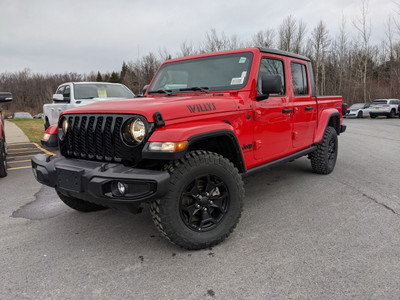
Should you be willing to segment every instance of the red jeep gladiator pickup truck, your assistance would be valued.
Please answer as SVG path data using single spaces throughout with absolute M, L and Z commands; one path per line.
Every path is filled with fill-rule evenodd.
M 107 101 L 69 110 L 61 115 L 58 122 L 58 141 L 61 157 L 38 155 L 32 159 L 33 172 L 38 181 L 55 189 L 61 200 L 74 209 L 87 212 L 111 207 L 137 212 L 145 202 L 149 203 L 154 222 L 161 233 L 172 242 L 187 249 L 199 249 L 215 245 L 222 241 L 233 231 L 241 215 L 244 197 L 243 176 L 307 155 L 313 171 L 320 174 L 328 174 L 334 169 L 338 151 L 338 135 L 347 128 L 342 124 L 342 96 L 316 97 L 310 60 L 303 56 L 270 49 L 251 48 L 238 50 L 206 54 L 170 60 L 162 64 L 149 86 L 144 98 Z
M 7 145 L 5 137 L 4 120 L 4 115 L 2 114 L 2 110 L 0 106 L 0 177 L 4 177 L 7 176 L 7 164 L 6 160 L 7 150 Z M 3 102 L 7 102 L 12 101 L 12 94 L 8 92 L 0 92 L 0 103 Z

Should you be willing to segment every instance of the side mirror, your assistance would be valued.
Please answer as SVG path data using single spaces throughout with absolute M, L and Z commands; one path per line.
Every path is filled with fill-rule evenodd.
M 148 84 L 144 86 L 142 90 L 142 96 L 144 96 L 149 86 Z
M 260 95 L 256 95 L 256 98 L 258 101 L 263 100 L 269 98 L 270 94 L 273 94 L 280 93 L 282 88 L 282 80 L 280 75 L 270 75 L 264 74 L 262 77 L 262 94 Z
M 53 94 L 53 101 L 64 101 L 64 98 L 62 94 Z
M 0 92 L 0 102 L 9 102 L 13 100 L 12 94 L 8 92 Z

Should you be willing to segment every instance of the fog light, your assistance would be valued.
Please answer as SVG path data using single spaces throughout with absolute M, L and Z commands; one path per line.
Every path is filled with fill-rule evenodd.
M 118 191 L 121 195 L 125 195 L 126 194 L 128 189 L 127 185 L 123 184 L 125 183 L 119 182 L 117 184 Z

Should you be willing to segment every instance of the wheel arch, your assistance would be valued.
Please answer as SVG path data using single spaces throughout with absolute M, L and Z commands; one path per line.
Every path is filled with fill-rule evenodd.
M 202 150 L 214 152 L 219 154 L 230 160 L 239 171 L 240 174 L 246 171 L 246 170 L 242 153 L 239 144 L 238 140 L 236 136 L 232 131 L 228 130 L 216 130 L 218 131 L 209 132 L 196 135 L 192 137 L 188 140 L 189 144 L 187 148 L 187 152 L 192 151 L 198 150 Z
M 321 142 L 325 131 L 328 126 L 333 127 L 338 135 L 340 134 L 341 130 L 341 124 L 340 113 L 336 110 L 327 110 L 325 111 L 324 111 L 319 120 L 319 124 L 318 124 L 316 133 L 314 141 L 314 143 L 318 143 Z
M 174 160 L 183 158 L 187 152 L 199 150 L 214 152 L 223 156 L 232 162 L 241 174 L 246 171 L 244 160 L 237 137 L 231 129 L 218 129 L 216 130 L 208 131 L 194 134 L 187 139 L 188 144 L 184 150 L 176 152 L 155 152 L 149 150 L 149 140 L 142 151 L 142 158 L 154 160 Z

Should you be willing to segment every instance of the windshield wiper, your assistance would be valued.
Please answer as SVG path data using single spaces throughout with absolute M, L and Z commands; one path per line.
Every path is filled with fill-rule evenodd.
M 76 98 L 78 100 L 92 99 L 97 98 L 93 96 L 90 97 Z
M 194 86 L 196 87 L 184 88 L 178 90 L 181 91 L 201 91 L 209 94 L 212 92 L 210 92 L 208 87 L 198 87 Z
M 148 94 L 158 94 L 156 93 L 166 94 L 166 96 L 172 96 L 173 94 L 172 95 L 172 90 L 168 90 L 158 89 L 160 90 L 150 91 L 149 90 Z

